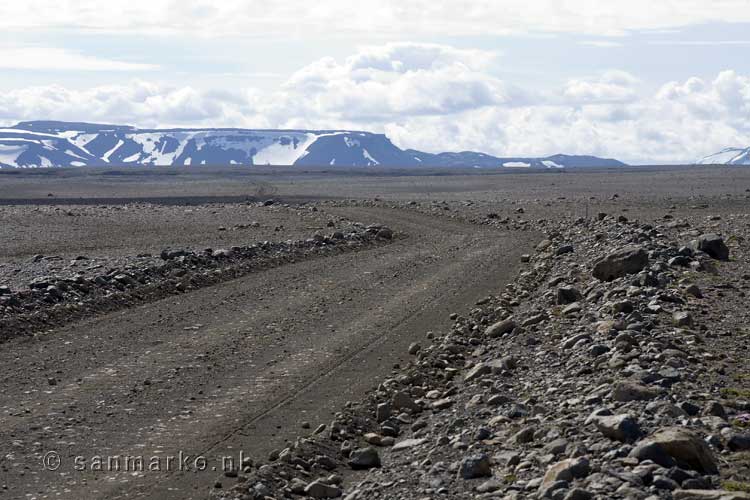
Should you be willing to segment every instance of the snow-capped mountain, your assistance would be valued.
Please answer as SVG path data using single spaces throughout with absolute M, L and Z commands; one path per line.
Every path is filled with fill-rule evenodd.
M 727 148 L 719 152 L 708 156 L 698 161 L 697 164 L 708 165 L 750 165 L 750 148 L 740 149 L 742 148 Z
M 499 158 L 481 153 L 471 152 L 433 154 L 397 148 L 385 135 L 358 131 L 268 130 L 233 129 L 142 129 L 126 126 L 46 121 L 20 122 L 11 128 L 0 129 L 0 168 L 125 165 L 278 165 L 362 167 L 375 166 L 402 167 L 432 167 L 455 166 L 487 168 L 511 167 L 554 168 L 593 166 L 623 166 L 619 161 L 586 156 L 557 155 L 546 158 Z
M 532 157 L 518 157 L 500 158 L 482 153 L 472 152 L 446 153 L 433 154 L 410 150 L 406 150 L 425 165 L 455 167 L 465 166 L 485 168 L 495 168 L 499 167 L 514 168 L 545 168 L 550 169 L 572 167 L 616 167 L 627 165 L 617 160 L 588 156 L 564 155 L 560 154 L 542 158 Z

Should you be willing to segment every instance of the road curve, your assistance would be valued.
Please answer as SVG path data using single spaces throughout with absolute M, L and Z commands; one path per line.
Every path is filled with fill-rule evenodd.
M 381 222 L 409 235 L 386 246 L 286 265 L 192 292 L 65 326 L 39 338 L 14 340 L 4 345 L 0 357 L 0 442 L 6 448 L 0 457 L 1 498 L 32 498 L 95 499 L 144 498 L 172 499 L 203 498 L 220 474 L 211 470 L 221 465 L 220 457 L 262 457 L 303 432 L 302 422 L 325 423 L 348 400 L 358 399 L 388 374 L 395 363 L 404 362 L 409 343 L 424 340 L 427 331 L 448 328 L 448 314 L 468 309 L 477 299 L 499 290 L 513 277 L 519 257 L 539 238 L 530 232 L 510 232 L 397 209 L 375 208 L 330 208 L 326 210 L 364 222 Z M 95 471 L 97 458 L 144 457 L 146 469 L 157 464 L 161 471 L 109 471 L 115 462 L 102 464 L 105 471 Z M 44 455 L 53 462 L 59 456 L 59 467 L 54 471 L 43 470 Z M 177 465 L 180 450 L 191 470 L 182 472 Z M 193 462 L 198 455 L 206 458 L 206 464 Z

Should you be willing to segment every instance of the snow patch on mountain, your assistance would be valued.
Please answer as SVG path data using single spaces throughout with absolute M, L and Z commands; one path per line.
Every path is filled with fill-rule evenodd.
M 477 152 L 444 153 L 434 154 L 397 148 L 385 135 L 357 131 L 318 130 L 182 129 L 139 129 L 128 126 L 48 121 L 22 122 L 12 128 L 0 128 L 0 168 L 127 165 L 244 165 L 366 167 L 380 166 L 393 167 L 463 167 L 486 168 L 517 167 L 536 168 L 560 168 L 584 166 L 622 166 L 619 161 L 586 156 L 558 155 L 546 158 L 500 158 Z
M 697 164 L 704 165 L 750 165 L 750 148 L 727 148 L 719 152 L 708 156 L 698 161 Z

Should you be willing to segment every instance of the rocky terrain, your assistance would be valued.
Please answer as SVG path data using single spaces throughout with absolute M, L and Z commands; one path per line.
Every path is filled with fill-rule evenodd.
M 750 376 L 747 352 L 750 337 L 744 305 L 750 280 L 747 264 L 747 239 L 750 217 L 747 213 L 690 217 L 671 209 L 655 215 L 652 221 L 630 220 L 623 214 L 597 213 L 586 219 L 528 221 L 545 237 L 521 260 L 524 264 L 516 279 L 467 310 L 450 313 L 451 327 L 443 334 L 430 333 L 407 349 L 413 361 L 397 369 L 364 399 L 347 404 L 330 422 L 316 422 L 292 444 L 238 470 L 227 472 L 210 497 L 225 499 L 299 498 L 396 499 L 459 498 L 648 499 L 750 499 Z M 484 224 L 516 223 L 488 213 Z
M 0 186 L 0 282 L 1 292 L 0 407 L 0 498 L 304 499 L 553 498 L 734 499 L 750 495 L 748 328 L 747 296 L 750 176 L 737 168 L 666 169 L 576 174 L 371 173 L 204 171 L 29 172 L 3 176 Z M 91 457 L 176 455 L 202 456 L 213 466 L 205 470 L 103 470 L 92 466 Z M 49 471 L 44 460 L 50 452 L 58 453 L 59 467 Z M 78 457 L 88 460 L 82 470 L 72 467 Z
M 360 249 L 369 245 L 390 241 L 394 236 L 393 231 L 387 227 L 375 224 L 347 223 L 337 225 L 332 219 L 325 224 L 327 231 L 319 231 L 305 239 L 278 242 L 260 241 L 254 244 L 217 249 L 208 248 L 197 250 L 182 248 L 164 248 L 157 255 L 142 253 L 136 256 L 91 258 L 81 254 L 67 261 L 61 255 L 45 256 L 39 253 L 25 262 L 1 266 L 0 281 L 7 284 L 0 285 L 0 342 L 19 335 L 29 334 L 47 326 L 57 326 L 85 317 L 156 300 L 170 294 L 179 294 L 239 277 L 245 274 L 301 259 Z M 260 227 L 260 223 L 253 221 L 248 224 L 233 226 L 232 231 Z M 258 205 L 266 208 L 275 204 L 272 199 Z M 92 210 L 84 210 L 86 216 L 91 216 Z M 219 226 L 218 231 L 226 231 L 227 227 Z

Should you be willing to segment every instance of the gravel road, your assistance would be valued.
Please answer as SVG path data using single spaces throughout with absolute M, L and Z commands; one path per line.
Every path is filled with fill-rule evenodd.
M 305 422 L 315 427 L 328 421 L 346 401 L 360 398 L 405 358 L 409 344 L 424 338 L 428 331 L 447 327 L 449 313 L 469 309 L 476 301 L 504 286 L 514 274 L 521 255 L 537 242 L 540 236 L 528 231 L 501 230 L 398 209 L 326 207 L 331 216 L 382 223 L 408 235 L 385 246 L 282 266 L 202 289 L 51 330 L 45 335 L 6 342 L 0 355 L 0 441 L 8 447 L 0 464 L 1 498 L 203 498 L 219 474 L 212 470 L 223 456 L 262 458 L 300 433 Z M 161 456 L 160 471 L 130 472 L 94 471 L 97 456 L 143 456 L 148 468 L 151 457 Z M 175 463 L 168 467 L 165 460 L 180 453 L 207 458 L 207 472 L 178 471 Z M 42 469 L 43 456 L 51 450 L 60 454 L 60 468 L 53 472 Z

